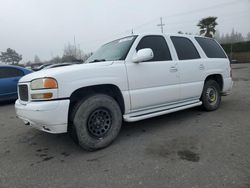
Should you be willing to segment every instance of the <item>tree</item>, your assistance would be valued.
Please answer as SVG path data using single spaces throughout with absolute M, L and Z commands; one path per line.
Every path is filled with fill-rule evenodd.
M 217 30 L 214 36 L 215 39 L 222 44 L 233 43 L 235 43 L 245 41 L 244 37 L 243 37 L 242 33 L 238 32 L 233 29 L 232 28 L 232 32 L 230 34 L 228 33 L 224 34 L 224 32 L 221 36 L 218 32 Z M 247 37 L 246 35 L 246 39 L 247 41 Z M 250 35 L 249 38 L 250 40 Z
M 80 48 L 80 46 L 78 46 L 78 49 L 76 46 L 72 45 L 69 43 L 68 45 L 64 47 L 63 57 L 62 58 L 62 62 L 74 62 L 81 63 L 85 61 L 88 56 L 88 55 L 85 54 Z
M 35 64 L 40 63 L 41 63 L 40 59 L 36 54 L 34 58 L 34 63 L 37 63 Z
M 207 37 L 208 37 L 212 38 L 216 31 L 215 29 L 216 25 L 218 25 L 216 21 L 217 17 L 206 17 L 208 18 L 203 18 L 202 21 L 201 19 L 197 25 L 200 29 L 200 35 L 204 35 L 203 34 Z
M 22 55 L 20 55 L 14 50 L 10 48 L 9 48 L 5 51 L 7 52 L 1 52 L 0 59 L 0 61 L 4 62 L 4 63 L 16 65 L 22 60 Z
M 247 36 L 247 40 L 250 41 L 250 32 L 248 32 Z
M 61 63 L 62 62 L 62 58 L 58 56 L 54 57 L 48 62 L 55 64 L 53 63 Z
M 80 49 L 77 49 L 76 46 L 72 45 L 70 43 L 64 47 L 63 57 L 62 58 L 62 62 L 74 62 L 78 60 L 79 59 L 81 59 L 81 55 L 79 54 L 81 53 Z M 80 53 L 79 52 L 80 50 Z
M 221 42 L 221 36 L 219 30 L 216 30 L 215 35 L 214 33 L 214 38 L 219 42 Z

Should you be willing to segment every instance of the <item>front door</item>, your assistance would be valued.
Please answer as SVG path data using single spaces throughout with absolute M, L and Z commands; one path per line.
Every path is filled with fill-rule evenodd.
M 23 71 L 20 70 L 15 68 L 9 67 L 0 67 L 0 96 L 4 97 L 8 97 L 17 96 L 17 84 L 19 79 L 24 75 Z
M 180 96 L 179 79 L 178 70 L 178 66 L 177 62 L 172 60 L 172 57 L 167 43 L 164 37 L 156 35 L 143 37 L 138 44 L 135 51 L 146 48 L 151 48 L 155 56 L 152 60 L 145 62 L 136 63 L 130 62 L 126 62 L 129 86 L 131 101 L 131 110 L 134 111 L 157 107 L 170 104 L 179 100 Z

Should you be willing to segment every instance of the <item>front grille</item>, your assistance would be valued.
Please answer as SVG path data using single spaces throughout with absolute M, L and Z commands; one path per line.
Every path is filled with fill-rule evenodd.
M 19 90 L 19 94 L 20 100 L 24 101 L 28 101 L 28 97 L 29 99 L 28 94 L 28 86 L 26 85 L 20 85 L 18 86 Z

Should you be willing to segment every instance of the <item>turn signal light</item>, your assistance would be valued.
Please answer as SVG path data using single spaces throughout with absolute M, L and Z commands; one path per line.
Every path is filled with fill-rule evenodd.
M 46 99 L 51 99 L 53 97 L 53 93 L 42 93 L 40 94 L 31 94 L 31 98 L 34 99 L 38 100 L 41 99 L 39 100 Z

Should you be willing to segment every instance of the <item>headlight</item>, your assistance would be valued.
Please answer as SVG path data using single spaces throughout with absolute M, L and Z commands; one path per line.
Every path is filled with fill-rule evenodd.
M 48 89 L 57 89 L 58 87 L 57 81 L 53 78 L 38 78 L 40 79 L 36 79 L 31 82 L 31 89 L 33 90 Z

